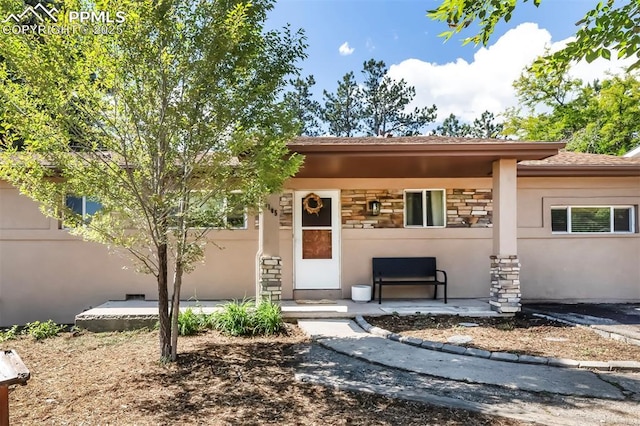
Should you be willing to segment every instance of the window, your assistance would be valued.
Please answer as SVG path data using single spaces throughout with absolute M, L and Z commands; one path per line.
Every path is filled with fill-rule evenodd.
M 405 226 L 410 227 L 445 227 L 445 196 L 444 190 L 439 189 L 435 190 L 405 190 Z
M 194 191 L 191 195 L 191 202 L 194 207 L 195 212 L 188 218 L 188 226 L 191 228 L 221 228 L 246 229 L 247 225 L 246 212 L 242 202 L 240 193 L 233 193 L 225 199 L 211 197 L 204 199 L 200 192 Z
M 552 232 L 557 233 L 630 233 L 634 232 L 634 206 L 559 206 L 551 208 L 551 224 Z
M 65 200 L 66 207 L 79 217 L 85 224 L 90 222 L 92 216 L 102 208 L 102 205 L 97 201 L 88 197 L 84 196 L 80 197 L 68 195 Z

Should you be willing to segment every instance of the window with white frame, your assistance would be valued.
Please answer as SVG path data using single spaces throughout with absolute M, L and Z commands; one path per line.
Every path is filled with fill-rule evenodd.
M 65 204 L 67 208 L 75 214 L 81 219 L 84 224 L 89 223 L 92 215 L 99 211 L 102 207 L 101 203 L 90 197 L 82 196 L 82 197 L 67 195 L 65 199 Z
M 419 190 L 405 190 L 404 194 L 405 214 L 405 227 L 445 227 L 446 214 L 445 191 L 442 189 L 421 189 Z
M 551 209 L 551 228 L 553 233 L 633 233 L 635 230 L 635 210 L 634 206 L 553 206 Z
M 194 191 L 191 195 L 191 203 L 195 208 L 188 220 L 188 226 L 191 228 L 220 228 L 243 229 L 247 229 L 247 220 L 246 209 L 242 203 L 241 192 L 233 192 L 223 199 L 212 197 L 205 198 L 202 192 Z

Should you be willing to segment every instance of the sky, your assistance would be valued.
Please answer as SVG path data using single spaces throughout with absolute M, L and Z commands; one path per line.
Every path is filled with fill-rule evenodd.
M 344 73 L 353 71 L 360 82 L 363 62 L 372 58 L 384 61 L 389 68 L 389 75 L 396 79 L 403 79 L 416 88 L 416 96 L 410 108 L 437 105 L 439 123 L 451 113 L 470 123 L 487 109 L 497 115 L 518 104 L 512 84 L 526 67 L 547 48 L 553 49 L 563 45 L 577 30 L 575 24 L 596 4 L 596 0 L 544 0 L 537 9 L 531 1 L 518 4 L 510 22 L 498 25 L 487 47 L 461 44 L 465 34 L 455 35 L 445 43 L 438 34 L 447 30 L 445 24 L 432 21 L 426 17 L 426 11 L 437 6 L 441 2 L 436 0 L 278 0 L 267 21 L 268 28 L 279 28 L 289 23 L 293 29 L 303 28 L 307 39 L 307 59 L 300 63 L 302 76 L 313 75 L 316 81 L 314 89 L 315 98 L 322 102 L 322 90 L 334 92 Z M 605 77 L 607 70 L 619 73 L 625 63 L 599 60 L 589 64 L 585 62 L 576 64 L 571 71 L 572 76 L 588 81 Z

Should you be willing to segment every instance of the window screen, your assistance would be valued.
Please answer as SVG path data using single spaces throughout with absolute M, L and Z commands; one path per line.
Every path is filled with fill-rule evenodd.
M 632 206 L 623 206 L 619 207 L 607 206 L 561 206 L 551 208 L 551 226 L 552 232 L 565 233 L 627 233 L 634 232 L 634 214 L 635 208 Z

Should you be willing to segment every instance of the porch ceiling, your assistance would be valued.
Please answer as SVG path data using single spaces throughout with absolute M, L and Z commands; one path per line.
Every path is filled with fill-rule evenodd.
M 491 175 L 493 162 L 498 159 L 505 158 L 521 160 L 539 160 L 557 154 L 563 143 L 505 141 L 486 139 L 447 138 L 432 136 L 381 138 L 298 138 L 289 144 L 290 150 L 305 155 L 305 163 L 296 176 L 302 178 L 401 178 L 430 177 L 485 177 Z

